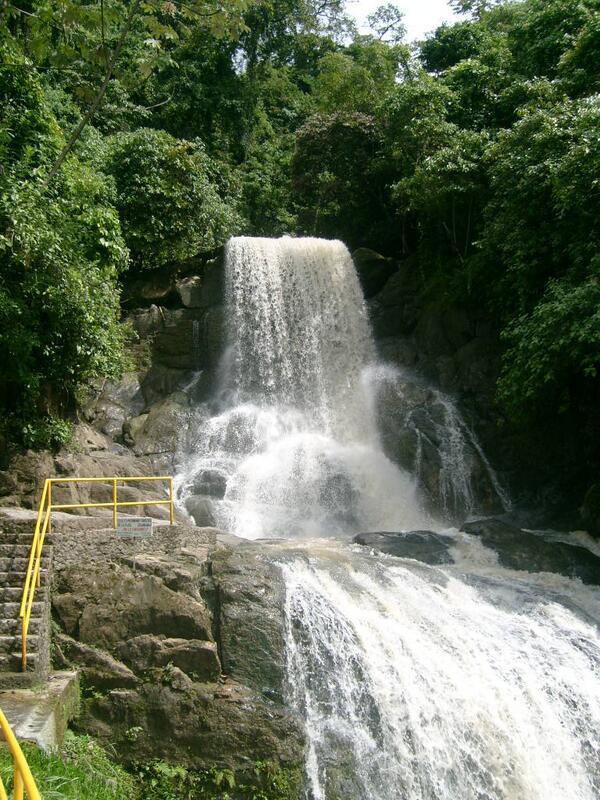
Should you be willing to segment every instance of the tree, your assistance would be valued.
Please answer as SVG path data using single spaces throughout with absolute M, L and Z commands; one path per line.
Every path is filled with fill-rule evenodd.
M 374 31 L 379 40 L 396 44 L 400 43 L 406 34 L 406 29 L 404 25 L 404 13 L 395 5 L 389 2 L 388 4 L 379 6 L 375 11 L 367 16 L 367 20 L 370 28 Z
M 115 201 L 125 238 L 131 254 L 132 267 L 136 270 L 155 269 L 193 256 L 200 250 L 210 250 L 223 243 L 237 224 L 237 218 L 233 205 L 219 193 L 217 169 L 200 140 L 190 141 L 179 140 L 164 132 L 147 129 L 141 129 L 135 132 L 116 135 L 111 139 L 108 169 L 114 178 L 117 192 Z

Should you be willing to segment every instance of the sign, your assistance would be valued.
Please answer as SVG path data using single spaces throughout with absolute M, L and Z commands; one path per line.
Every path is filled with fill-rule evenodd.
M 127 517 L 121 517 L 118 521 L 118 526 L 116 532 L 120 538 L 135 538 L 146 539 L 151 538 L 153 526 L 153 521 L 151 517 L 137 517 L 129 516 Z

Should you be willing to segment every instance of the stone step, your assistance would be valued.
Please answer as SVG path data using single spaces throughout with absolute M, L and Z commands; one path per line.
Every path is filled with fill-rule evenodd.
M 20 602 L 8 602 L 0 603 L 0 618 L 7 619 L 18 618 L 20 610 Z M 35 600 L 32 605 L 31 618 L 40 618 L 43 613 L 45 604 L 44 600 Z
M 22 586 L 9 587 L 5 586 L 4 587 L 0 586 L 0 604 L 8 602 L 16 602 L 20 603 L 22 598 L 23 590 Z M 41 586 L 40 590 L 44 588 Z
M 21 654 L 20 650 L 18 652 L 0 653 L 0 672 L 21 672 Z M 27 672 L 35 671 L 38 659 L 38 652 L 30 652 L 28 646 L 27 657 Z
M 23 571 L 27 570 L 29 562 L 29 557 L 9 556 L 0 556 L 0 572 Z M 48 555 L 43 555 L 41 562 L 41 569 L 48 569 L 50 565 L 50 559 Z
M 26 558 L 30 555 L 31 545 L 16 543 L 0 543 L 0 558 L 5 557 L 13 557 L 17 556 L 22 558 Z
M 17 635 L 0 635 L 0 655 L 16 652 L 21 653 L 21 634 Z M 39 635 L 29 632 L 27 638 L 27 653 L 30 654 L 37 653 L 39 644 Z
M 11 587 L 23 587 L 26 576 L 26 571 L 0 571 L 0 586 Z M 42 582 L 43 584 L 47 576 L 48 569 L 41 569 L 40 571 Z
M 0 545 L 21 545 L 31 547 L 34 535 L 32 530 L 30 533 L 17 533 L 4 531 L 0 530 Z M 46 537 L 46 541 L 48 541 L 48 534 Z
M 21 631 L 21 621 L 18 614 L 13 618 L 0 619 L 0 636 L 20 635 Z M 36 617 L 32 616 L 30 619 L 29 628 L 29 635 L 33 635 L 37 634 L 40 626 L 40 617 Z

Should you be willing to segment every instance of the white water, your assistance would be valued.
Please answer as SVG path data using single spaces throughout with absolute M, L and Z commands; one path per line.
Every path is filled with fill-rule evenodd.
M 195 479 L 202 486 L 202 476 L 217 473 L 226 479 L 225 497 L 212 500 L 218 526 L 246 538 L 349 534 L 360 530 L 429 528 L 436 525 L 419 500 L 415 478 L 389 461 L 381 448 L 369 398 L 368 366 L 375 361 L 375 351 L 362 293 L 350 255 L 342 242 L 313 239 L 260 239 L 240 237 L 229 241 L 226 257 L 226 294 L 229 341 L 221 371 L 218 413 L 201 423 L 195 446 L 177 483 L 182 496 L 192 494 Z
M 370 556 L 331 545 L 287 560 L 283 567 L 287 587 L 288 665 L 291 698 L 306 720 L 309 742 L 307 765 L 311 799 L 342 798 L 357 800 L 590 800 L 600 797 L 600 637 L 590 615 L 600 620 L 600 593 L 569 579 L 546 575 L 530 576 L 488 566 L 483 575 L 472 569 L 467 581 L 461 568 L 430 568 L 407 560 Z
M 417 487 L 425 447 L 438 448 L 441 467 L 438 488 L 442 507 L 476 505 L 468 464 L 478 449 L 493 489 L 501 494 L 492 471 L 450 401 L 437 393 L 439 413 L 422 428 L 411 410 L 418 445 L 410 473 L 399 468 L 385 456 L 374 419 L 382 375 L 400 391 L 407 391 L 399 373 L 377 366 L 367 315 L 351 259 L 342 243 L 310 239 L 237 239 L 230 241 L 227 256 L 227 314 L 230 343 L 222 365 L 218 400 L 211 409 L 200 408 L 193 446 L 178 482 L 183 497 L 208 491 L 216 478 L 226 485 L 224 497 L 212 497 L 218 526 L 247 538 L 282 537 L 289 542 L 269 545 L 285 576 L 289 701 L 306 720 L 308 799 L 317 800 L 599 800 L 600 712 L 599 590 L 553 575 L 529 575 L 501 569 L 494 554 L 474 538 L 451 531 L 455 566 L 433 568 L 408 560 L 372 554 L 348 543 L 348 535 L 363 530 L 443 529 L 424 509 Z

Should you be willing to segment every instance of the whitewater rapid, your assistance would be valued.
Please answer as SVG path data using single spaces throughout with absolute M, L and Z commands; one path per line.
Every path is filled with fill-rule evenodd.
M 259 239 L 238 236 L 227 244 L 225 297 L 228 338 L 213 399 L 196 409 L 177 481 L 178 498 L 184 509 L 208 502 L 217 527 L 247 539 L 262 539 L 265 555 L 280 565 L 285 584 L 287 700 L 304 721 L 307 733 L 306 800 L 600 800 L 600 590 L 560 576 L 508 571 L 478 539 L 451 528 L 449 516 L 477 512 L 476 470 L 485 477 L 487 489 L 506 510 L 509 501 L 477 441 L 450 398 L 420 384 L 396 368 L 378 363 L 365 304 L 351 257 L 342 243 L 315 239 Z M 454 563 L 440 567 L 375 553 L 350 542 L 361 531 L 407 531 L 420 529 L 446 533 Z M 380 431 L 389 414 L 411 447 L 412 461 L 402 469 L 387 456 Z M 425 499 L 426 484 L 437 496 L 437 513 Z M 425 465 L 424 449 L 438 455 Z

